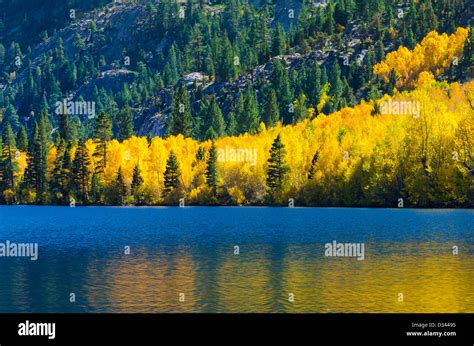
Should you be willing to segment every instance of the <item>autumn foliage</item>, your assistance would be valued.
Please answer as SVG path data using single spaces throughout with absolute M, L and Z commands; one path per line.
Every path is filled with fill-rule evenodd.
M 445 72 L 451 64 L 457 64 L 461 57 L 465 41 L 468 35 L 468 30 L 464 28 L 460 27 L 451 36 L 444 33 L 440 35 L 435 31 L 428 33 L 426 37 L 412 50 L 402 46 L 396 51 L 387 54 L 385 60 L 374 66 L 374 73 L 382 76 L 385 81 L 388 81 L 390 72 L 394 70 L 398 76 L 397 85 L 398 88 L 411 88 L 415 87 L 417 82 L 420 77 L 424 79 L 429 78 L 427 75 L 437 76 Z
M 286 203 L 291 197 L 300 205 L 325 206 L 396 206 L 401 197 L 407 206 L 472 206 L 474 189 L 473 179 L 474 121 L 473 105 L 474 99 L 474 82 L 462 84 L 433 83 L 418 87 L 415 91 L 399 93 L 390 98 L 391 105 L 400 102 L 414 102 L 420 105 L 420 114 L 381 114 L 373 111 L 381 108 L 365 102 L 353 108 L 345 108 L 328 116 L 324 115 L 292 125 L 267 129 L 261 124 L 259 134 L 220 138 L 215 142 L 218 152 L 218 196 L 214 203 L 236 205 L 265 203 L 268 190 L 266 184 L 269 153 L 274 140 L 280 133 L 286 152 L 286 163 L 288 167 L 288 182 L 276 203 Z M 147 204 L 173 203 L 164 199 L 164 173 L 171 150 L 175 154 L 180 166 L 181 197 L 189 204 L 208 204 L 212 194 L 206 182 L 206 159 L 198 158 L 198 151 L 201 146 L 207 158 L 211 142 L 199 142 L 179 135 L 166 138 L 155 137 L 150 142 L 144 137 L 133 137 L 122 142 L 115 140 L 108 142 L 107 151 L 108 163 L 103 174 L 103 183 L 106 188 L 114 184 L 120 167 L 126 184 L 131 185 L 134 167 L 139 166 L 144 183 L 140 186 L 141 202 Z M 48 156 L 49 168 L 53 167 L 57 150 L 53 145 Z M 90 139 L 86 144 L 91 159 L 95 144 Z M 23 153 L 20 158 L 20 176 L 25 168 L 25 158 Z M 255 153 L 255 161 L 239 153 Z M 106 193 L 102 203 L 110 204 Z M 389 97 L 385 96 L 378 104 L 389 101 Z M 233 149 L 235 156 L 223 155 Z M 94 159 L 89 170 L 94 171 Z M 316 163 L 313 158 L 318 151 Z M 71 161 L 76 153 L 73 149 Z
M 377 101 L 363 102 L 354 107 L 347 107 L 329 115 L 321 113 L 315 118 L 307 118 L 296 124 L 266 128 L 262 122 L 255 133 L 224 137 L 211 141 L 200 142 L 180 134 L 162 138 L 132 137 L 121 142 L 115 139 L 106 142 L 107 165 L 96 158 L 96 143 L 89 139 L 80 150 L 88 153 L 87 167 L 83 167 L 85 172 L 90 172 L 81 198 L 72 188 L 68 197 L 77 199 L 78 203 L 121 204 L 174 204 L 184 200 L 188 204 L 252 205 L 267 204 L 286 204 L 292 199 L 296 205 L 319 206 L 367 206 L 394 207 L 402 205 L 416 207 L 472 207 L 474 203 L 474 80 L 464 84 L 439 82 L 435 78 L 446 71 L 456 58 L 461 56 L 468 31 L 459 27 L 451 36 L 431 32 L 411 51 L 403 47 L 387 55 L 385 60 L 374 67 L 374 72 L 388 81 L 394 70 L 398 78 L 394 95 L 386 95 Z M 59 148 L 51 142 L 47 161 L 49 180 L 53 179 L 53 172 Z M 26 153 L 22 153 L 17 157 L 18 168 L 15 181 L 20 185 L 27 165 Z M 24 190 L 21 197 L 23 203 L 36 201 L 32 191 Z M 74 161 L 78 147 L 70 151 L 70 162 Z M 275 180 L 271 173 L 278 174 L 278 184 L 268 184 Z M 96 200 L 88 200 L 94 194 L 98 196 Z M 213 143 L 212 156 L 208 156 Z M 168 182 L 172 175 L 173 183 Z

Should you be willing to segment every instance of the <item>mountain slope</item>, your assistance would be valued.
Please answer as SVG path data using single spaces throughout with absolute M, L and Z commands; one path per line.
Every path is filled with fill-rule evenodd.
M 83 100 L 96 103 L 97 112 L 106 111 L 115 122 L 119 110 L 127 106 L 133 109 L 135 130 L 139 134 L 164 135 L 168 125 L 174 91 L 181 81 L 187 82 L 192 104 L 195 138 L 204 138 L 208 129 L 199 129 L 200 124 L 208 121 L 198 117 L 204 102 L 215 95 L 227 123 L 231 112 L 236 113 L 238 96 L 250 86 L 256 94 L 258 108 L 262 109 L 269 88 L 276 89 L 281 119 L 286 123 L 294 121 L 294 115 L 288 111 L 289 104 L 305 95 L 307 108 L 316 108 L 322 95 L 311 80 L 313 71 L 312 62 L 316 61 L 324 68 L 319 83 L 333 83 L 329 94 L 339 101 L 327 104 L 324 111 L 328 113 L 359 100 L 381 96 L 385 88 L 372 74 L 372 66 L 388 52 L 423 35 L 435 25 L 443 30 L 453 31 L 450 25 L 460 25 L 470 10 L 465 1 L 431 3 L 425 0 L 415 6 L 396 6 L 389 1 L 377 2 L 342 1 L 326 6 L 316 3 L 303 8 L 299 1 L 277 0 L 273 6 L 261 6 L 258 0 L 248 5 L 240 1 L 216 2 L 211 6 L 199 3 L 182 9 L 173 1 L 141 1 L 110 3 L 103 7 L 104 1 L 63 2 L 58 7 L 47 1 L 39 5 L 27 0 L 22 7 L 12 0 L 1 3 L 9 14 L 24 10 L 28 26 L 15 15 L 4 20 L 3 39 L 6 49 L 0 69 L 0 112 L 9 116 L 12 104 L 20 119 L 31 131 L 35 117 L 47 108 L 52 122 L 58 127 L 59 117 L 54 112 L 56 103 L 70 96 L 72 101 Z M 37 31 L 44 29 L 48 10 L 54 7 L 53 17 L 58 19 L 47 28 L 49 37 L 43 35 L 42 42 L 27 33 L 30 28 Z M 288 73 L 277 80 L 271 74 L 276 56 L 283 56 L 287 63 Z M 77 130 L 89 137 L 91 127 L 86 116 L 79 114 L 74 122 L 82 127 Z M 340 76 L 332 80 L 333 68 L 340 69 Z M 281 23 L 287 32 L 281 32 L 277 23 Z M 75 10 L 75 18 L 70 18 L 70 10 Z M 434 18 L 431 24 L 423 19 L 428 17 Z M 21 45 L 9 44 L 17 38 Z M 405 14 L 399 19 L 399 11 Z

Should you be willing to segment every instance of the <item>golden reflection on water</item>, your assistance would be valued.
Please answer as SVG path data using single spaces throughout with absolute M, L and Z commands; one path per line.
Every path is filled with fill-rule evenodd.
M 132 257 L 124 256 L 116 260 L 109 260 L 103 272 L 98 272 L 98 268 L 102 268 L 103 264 L 96 261 L 89 264 L 88 272 L 92 283 L 89 287 L 88 294 L 88 304 L 99 310 L 104 307 L 104 302 L 107 302 L 106 309 L 112 309 L 116 312 L 146 312 L 151 313 L 174 312 L 188 312 L 197 311 L 196 276 L 196 265 L 190 255 L 183 251 L 178 251 L 176 256 L 173 256 L 171 260 L 164 256 L 152 257 L 148 256 Z
M 218 312 L 272 312 L 273 295 L 271 283 L 271 278 L 272 274 L 269 267 L 268 254 L 268 249 L 263 247 L 254 255 L 255 261 L 246 260 L 240 256 L 221 255 L 222 263 L 217 272 L 218 308 Z
M 323 244 L 291 245 L 282 249 L 276 249 L 269 245 L 260 245 L 244 251 L 238 256 L 234 256 L 232 249 L 222 247 L 214 253 L 205 254 L 190 247 L 152 253 L 137 249 L 138 255 L 113 259 L 96 259 L 89 263 L 87 270 L 87 305 L 97 311 L 126 312 L 278 312 L 300 313 L 327 312 L 474 312 L 474 257 L 467 248 L 457 256 L 451 253 L 451 244 L 429 243 L 386 243 L 372 247 L 366 243 L 366 259 L 360 262 L 355 258 L 327 258 L 323 256 Z M 294 302 L 287 301 L 290 293 L 294 294 Z M 179 293 L 184 293 L 184 302 L 179 301 Z M 403 302 L 399 301 L 399 293 L 403 293 Z

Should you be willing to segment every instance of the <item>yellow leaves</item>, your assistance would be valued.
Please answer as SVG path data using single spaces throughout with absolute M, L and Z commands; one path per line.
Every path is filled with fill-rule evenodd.
M 434 31 L 427 34 L 420 44 L 419 44 L 411 51 L 407 48 L 402 46 L 397 51 L 387 54 L 385 60 L 374 66 L 374 73 L 382 76 L 385 81 L 388 81 L 388 75 L 392 69 L 396 72 L 399 77 L 397 84 L 398 87 L 412 88 L 416 86 L 422 72 L 431 72 L 434 77 L 445 72 L 453 62 L 461 57 L 464 45 L 468 35 L 468 30 L 460 27 L 450 36 L 444 33 L 440 35 Z M 424 74 L 422 82 L 428 81 L 428 76 Z
M 228 189 L 228 192 L 232 200 L 233 204 L 240 205 L 245 202 L 245 197 L 243 193 L 240 189 L 239 187 L 235 186 Z
M 388 31 L 389 34 L 392 39 L 395 39 L 397 36 L 397 31 L 394 29 L 396 28 L 390 27 Z
M 343 32 L 345 30 L 345 26 L 340 24 L 337 24 L 336 29 L 337 27 L 338 32 Z
M 328 95 L 329 90 L 330 88 L 330 84 L 328 83 L 326 83 L 323 87 L 321 91 L 320 100 L 316 108 L 318 111 L 318 113 L 320 113 L 327 102 L 330 98 Z
M 429 86 L 433 85 L 436 81 L 432 73 L 427 71 L 424 71 L 420 73 L 416 82 L 415 83 L 415 88 L 420 88 L 425 86 Z
M 54 164 L 57 154 L 57 150 L 55 146 L 51 147 L 48 153 L 47 160 L 47 166 L 52 168 L 53 166 L 54 168 Z M 50 174 L 47 176 L 50 177 Z M 49 173 L 51 173 L 50 171 Z
M 468 104 L 470 108 L 471 114 L 474 109 L 474 83 L 468 83 L 465 89 L 464 94 L 466 97 L 468 101 Z M 458 88 L 457 88 L 458 90 L 460 89 Z M 454 94 L 453 95 L 454 97 Z
M 214 199 L 211 189 L 206 185 L 202 185 L 197 188 L 193 189 L 187 196 L 187 200 L 192 201 L 197 204 L 204 204 L 208 203 Z
M 27 153 L 23 152 L 21 152 L 19 157 L 18 160 L 18 166 L 19 170 L 18 175 L 23 175 L 25 170 L 27 166 Z
M 3 191 L 3 197 L 6 203 L 6 204 L 10 204 L 14 202 L 15 200 L 15 192 L 11 189 L 7 189 Z
M 405 66 L 411 61 L 412 55 L 411 51 L 407 47 L 401 46 L 397 51 L 387 54 L 385 60 L 379 63 L 374 66 L 374 73 L 382 76 L 387 83 L 388 79 L 388 74 L 393 68 L 401 78 L 404 83 L 407 78 L 407 75 L 409 71 L 408 67 Z
M 418 73 L 415 82 L 416 90 L 397 93 L 392 97 L 386 95 L 377 103 L 419 105 L 419 118 L 410 112 L 401 112 L 402 108 L 373 115 L 374 102 L 363 102 L 352 108 L 344 108 L 328 116 L 321 114 L 313 119 L 306 119 L 294 125 L 266 128 L 261 124 L 259 134 L 245 134 L 235 137 L 217 138 L 219 187 L 226 204 L 239 204 L 263 203 L 266 190 L 266 172 L 270 148 L 276 136 L 280 134 L 287 153 L 286 162 L 290 169 L 289 176 L 290 190 L 283 193 L 284 198 L 305 189 L 311 194 L 321 196 L 321 204 L 335 192 L 345 196 L 339 189 L 356 176 L 363 180 L 363 188 L 373 199 L 383 194 L 379 189 L 397 179 L 398 169 L 402 164 L 406 178 L 416 177 L 421 165 L 420 158 L 427 157 L 423 175 L 442 176 L 447 185 L 453 185 L 452 180 L 455 172 L 469 173 L 469 167 L 474 166 L 472 159 L 474 148 L 474 81 L 464 84 L 434 83 L 434 77 L 431 71 L 425 70 Z M 213 199 L 212 192 L 206 185 L 205 172 L 207 159 L 211 141 L 201 143 L 180 135 L 166 138 L 154 137 L 150 144 L 145 137 L 132 137 L 122 142 L 111 140 L 107 147 L 107 165 L 104 178 L 106 185 L 115 180 L 120 166 L 128 184 L 130 184 L 135 165 L 139 165 L 144 182 L 143 189 L 145 203 L 162 203 L 163 175 L 171 149 L 179 160 L 182 177 L 183 193 L 187 203 L 208 203 Z M 313 171 L 313 180 L 308 184 L 308 170 L 317 151 L 318 159 Z M 56 149 L 52 146 L 48 158 L 49 168 L 53 167 Z M 19 159 L 21 176 L 26 165 L 26 154 L 22 153 Z M 88 139 L 86 147 L 91 158 L 95 148 L 93 141 Z M 205 151 L 204 159 L 196 160 L 196 154 L 201 146 Z M 415 179 L 411 184 L 413 189 L 421 184 Z M 76 155 L 73 147 L 70 156 Z
M 86 147 L 87 151 L 91 158 L 95 150 L 95 144 L 94 144 L 92 139 L 90 139 L 85 142 Z M 73 148 L 75 149 L 71 151 L 71 154 L 73 158 L 74 156 L 77 148 Z

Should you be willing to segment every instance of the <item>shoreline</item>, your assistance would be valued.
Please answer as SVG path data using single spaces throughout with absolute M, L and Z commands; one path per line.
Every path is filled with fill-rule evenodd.
M 405 209 L 412 210 L 474 210 L 474 207 L 405 207 L 401 208 L 397 207 L 383 207 L 361 206 L 295 206 L 291 207 L 282 205 L 239 205 L 241 206 L 233 205 L 188 205 L 184 206 L 172 205 L 102 205 L 98 204 L 84 205 L 77 205 L 73 207 L 66 205 L 61 205 L 47 204 L 43 205 L 33 204 L 18 204 L 12 205 L 0 204 L 0 208 L 3 207 L 51 207 L 74 208 L 115 208 L 132 209 L 163 208 L 174 208 L 178 209 L 195 208 L 221 208 L 244 209 L 366 209 L 373 210 L 377 209 L 392 210 L 401 210 Z

